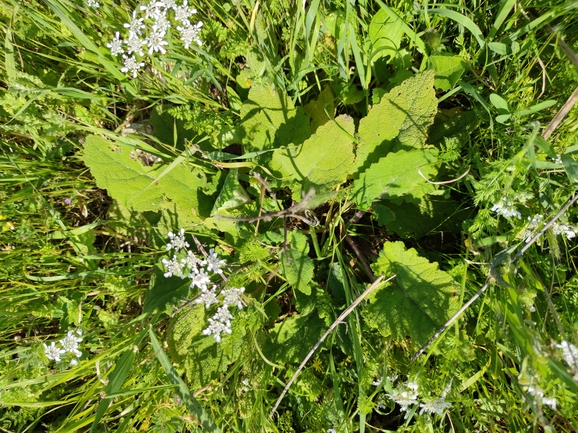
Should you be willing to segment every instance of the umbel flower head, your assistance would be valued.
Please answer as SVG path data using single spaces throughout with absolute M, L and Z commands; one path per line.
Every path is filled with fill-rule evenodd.
M 192 18 L 198 11 L 188 5 L 188 0 L 176 1 L 178 0 L 150 0 L 149 2 L 133 10 L 131 18 L 123 26 L 129 33 L 121 36 L 120 32 L 116 32 L 114 37 L 106 46 L 110 49 L 111 55 L 116 57 L 121 56 L 123 60 L 121 71 L 135 79 L 143 67 L 147 56 L 166 55 L 169 44 L 168 37 L 174 24 L 179 35 L 185 49 L 189 49 L 192 43 L 202 46 L 200 35 L 203 24 L 202 20 L 195 23 L 190 22 Z M 98 2 L 89 0 L 89 6 L 98 7 Z
M 70 365 L 74 366 L 78 364 L 78 358 L 82 357 L 82 353 L 79 349 L 79 343 L 83 340 L 81 336 L 82 332 L 79 328 L 75 331 L 69 330 L 64 338 L 58 341 L 58 343 L 52 342 L 48 346 L 45 342 L 43 345 L 46 358 L 50 361 L 61 362 L 65 356 L 70 361 Z
M 190 279 L 190 290 L 198 293 L 194 301 L 196 304 L 203 305 L 205 309 L 215 308 L 212 305 L 219 305 L 215 314 L 208 319 L 209 325 L 202 333 L 208 336 L 212 335 L 216 342 L 221 342 L 221 334 L 232 334 L 231 324 L 233 316 L 229 308 L 235 307 L 240 311 L 243 307 L 242 296 L 246 288 L 227 287 L 224 269 L 227 263 L 220 258 L 214 248 L 210 249 L 208 254 L 203 251 L 206 257 L 202 258 L 189 249 L 190 245 L 186 242 L 184 228 L 177 233 L 168 232 L 169 240 L 165 251 L 171 251 L 173 255 L 170 259 L 163 258 L 161 262 L 165 270 L 164 277 L 169 278 L 176 276 L 182 278 L 186 276 Z

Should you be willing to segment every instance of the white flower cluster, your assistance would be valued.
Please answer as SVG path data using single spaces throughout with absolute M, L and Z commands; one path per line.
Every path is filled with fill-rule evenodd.
M 573 239 L 578 233 L 577 229 L 574 227 L 570 225 L 554 223 L 552 227 L 554 234 L 558 235 L 562 234 L 564 236 L 569 240 Z
M 96 0 L 87 0 L 87 6 L 91 7 L 96 9 L 100 7 L 100 5 L 98 1 Z
M 170 240 L 166 247 L 166 251 L 173 251 L 174 255 L 169 260 L 161 259 L 165 269 L 164 277 L 169 278 L 175 275 L 183 279 L 188 277 L 191 281 L 190 288 L 198 290 L 199 294 L 195 300 L 196 304 L 203 304 L 207 310 L 213 305 L 221 303 L 213 317 L 208 319 L 209 326 L 202 332 L 206 335 L 213 335 L 216 341 L 221 342 L 221 333 L 232 334 L 231 321 L 233 317 L 229 310 L 229 306 L 236 306 L 238 310 L 243 308 L 242 297 L 245 288 L 230 287 L 219 291 L 217 285 L 210 278 L 217 276 L 222 279 L 224 278 L 223 268 L 225 261 L 219 258 L 214 249 L 210 249 L 208 255 L 204 258 L 200 258 L 189 249 L 189 244 L 185 239 L 185 232 L 182 228 L 177 234 L 170 232 L 168 234 Z
M 562 350 L 562 355 L 566 364 L 571 367 L 571 368 L 574 373 L 574 378 L 578 381 L 578 348 L 574 345 L 565 340 L 560 343 L 556 347 Z
M 79 343 L 83 340 L 81 339 L 82 331 L 78 328 L 75 332 L 69 330 L 66 336 L 57 343 L 53 342 L 49 345 L 44 343 L 45 356 L 51 361 L 62 362 L 62 357 L 66 357 L 70 359 L 70 366 L 74 366 L 78 364 L 78 358 L 80 358 L 82 354 L 78 347 Z
M 578 235 L 578 229 L 572 225 L 564 224 L 558 224 L 558 222 L 554 222 L 554 223 L 551 227 L 554 234 L 557 235 L 562 235 L 570 240 Z M 537 231 L 538 228 L 544 219 L 544 215 L 538 214 L 532 217 L 528 217 L 528 221 L 529 221 L 526 233 L 524 237 L 525 241 L 528 242 L 531 240 Z
M 507 200 L 503 199 L 491 208 L 491 211 L 495 212 L 507 218 L 514 217 L 520 218 L 521 216 L 520 212 Z
M 400 411 L 406 412 L 404 419 L 408 418 L 411 407 L 418 404 L 420 409 L 419 414 L 427 413 L 432 414 L 443 415 L 444 411 L 452 406 L 452 403 L 446 401 L 445 398 L 450 391 L 451 385 L 448 385 L 439 398 L 427 400 L 423 400 L 420 404 L 419 399 L 419 386 L 416 380 L 410 381 L 398 388 L 394 388 L 392 394 L 386 394 L 388 398 L 400 406 Z M 394 380 L 398 377 L 395 375 Z
M 539 386 L 535 385 L 531 385 L 526 387 L 525 386 L 526 391 L 536 399 L 544 405 L 549 406 L 552 410 L 556 410 L 557 402 L 556 398 L 550 397 L 544 397 L 544 392 Z
M 184 0 L 179 6 L 175 0 L 151 0 L 148 4 L 134 10 L 131 21 L 123 25 L 129 31 L 126 39 L 121 38 L 120 32 L 116 32 L 115 36 L 111 42 L 107 44 L 113 56 L 121 55 L 124 61 L 124 65 L 121 69 L 122 72 L 129 74 L 135 79 L 139 71 L 144 65 L 145 49 L 150 57 L 156 52 L 164 54 L 169 43 L 167 39 L 167 33 L 173 22 L 179 23 L 175 28 L 180 34 L 184 46 L 187 50 L 193 42 L 201 46 L 202 42 L 198 36 L 203 24 L 200 20 L 196 24 L 191 22 L 192 16 L 196 14 L 197 10 L 188 6 L 188 0 Z M 144 15 L 140 16 L 139 11 Z

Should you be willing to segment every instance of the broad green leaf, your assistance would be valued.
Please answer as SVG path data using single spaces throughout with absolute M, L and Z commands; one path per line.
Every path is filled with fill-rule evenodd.
M 290 245 L 283 254 L 282 259 L 282 266 L 284 275 L 288 283 L 297 290 L 308 295 L 311 294 L 311 290 L 310 283 L 313 276 L 314 267 L 313 260 L 308 256 L 309 250 L 309 246 L 307 236 L 300 231 L 292 231 L 291 236 Z
M 429 57 L 430 64 L 435 72 L 435 77 L 434 86 L 439 89 L 446 91 L 452 90 L 456 84 L 464 72 L 465 72 L 466 64 L 461 56 L 448 56 L 437 55 Z
M 249 92 L 249 98 L 243 105 L 241 109 L 241 116 L 242 122 L 239 128 L 239 133 L 246 150 L 257 150 L 270 149 L 291 144 L 300 144 L 310 136 L 309 120 L 301 107 L 295 108 L 289 97 L 281 91 L 255 85 Z
M 311 119 L 311 132 L 314 133 L 322 125 L 333 119 L 335 110 L 334 101 L 334 97 L 330 86 L 326 85 L 322 92 L 319 95 L 317 99 L 312 101 L 305 105 L 304 110 Z
M 364 315 L 369 325 L 377 330 L 384 336 L 392 335 L 398 340 L 403 340 L 409 337 L 414 345 L 421 346 L 457 311 L 459 299 L 458 292 L 459 288 L 449 274 L 438 269 L 438 265 L 420 257 L 415 249 L 407 250 L 402 242 L 386 242 L 378 259 L 372 268 L 376 275 L 396 275 L 395 280 L 383 288 L 377 290 L 368 296 L 369 304 L 364 311 Z
M 179 305 L 181 300 L 186 298 L 190 291 L 190 281 L 182 279 L 178 277 L 164 278 L 164 271 L 158 266 L 154 266 L 154 274 L 145 297 L 143 311 L 151 313 L 158 309 L 169 314 L 173 311 L 174 307 Z
M 275 324 L 274 328 L 268 333 L 263 349 L 263 353 L 270 361 L 278 363 L 300 363 L 334 320 L 331 301 L 325 289 L 313 282 L 313 289 L 310 295 L 297 294 L 296 307 L 299 313 L 283 320 L 282 322 Z
M 414 201 L 435 190 L 434 186 L 428 182 L 419 174 L 418 169 L 427 179 L 432 179 L 437 172 L 437 150 L 433 149 L 402 151 L 391 153 L 381 159 L 360 175 L 353 185 L 354 200 L 360 209 L 368 210 L 374 201 L 381 197 L 386 198 L 402 198 L 406 201 Z
M 14 51 L 12 41 L 12 33 L 9 27 L 6 32 L 4 44 L 5 62 L 5 69 L 7 77 L 11 80 L 14 80 L 16 77 L 16 71 L 14 55 Z M 14 11 L 14 16 L 18 12 L 18 7 L 16 7 Z
M 212 433 L 221 433 L 221 430 L 217 427 L 212 419 L 209 415 L 198 402 L 192 394 L 190 390 L 174 368 L 169 358 L 163 350 L 152 328 L 150 328 L 149 333 L 154 352 L 171 382 L 177 387 L 177 392 L 188 409 L 196 418 L 200 424 L 204 427 L 205 431 Z
M 390 152 L 400 150 L 421 149 L 424 145 L 427 138 L 427 129 L 433 122 L 437 109 L 434 87 L 434 70 L 430 70 L 406 80 L 401 84 L 382 97 L 380 102 L 372 107 L 367 116 L 360 121 L 359 130 L 360 141 L 357 148 L 355 163 L 359 173 Z
M 239 182 L 238 177 L 238 169 L 231 169 L 228 174 L 221 190 L 215 202 L 211 215 L 215 215 L 219 210 L 236 208 L 251 201 L 251 199 L 243 187 Z
M 307 315 L 294 315 L 277 324 L 268 334 L 267 341 L 263 348 L 263 353 L 270 361 L 278 363 L 287 363 L 285 362 L 299 363 L 307 354 L 323 334 L 327 327 L 324 321 L 314 312 Z
M 384 9 L 380 9 L 373 17 L 369 26 L 369 35 L 371 43 L 372 62 L 382 57 L 390 56 L 394 57 L 399 49 L 404 32 L 402 24 L 402 20 L 397 17 L 392 18 Z
M 500 96 L 494 93 L 492 93 L 489 98 L 491 102 L 501 115 L 505 115 L 509 113 L 510 113 L 510 109 L 506 100 L 505 100 Z
M 150 123 L 154 130 L 155 137 L 161 141 L 161 142 L 179 149 L 184 150 L 185 140 L 190 140 L 196 135 L 194 131 L 184 129 L 184 121 L 176 118 L 167 112 L 167 109 L 171 106 L 156 105 L 150 115 Z
M 208 215 L 214 201 L 202 193 L 202 189 L 207 186 L 207 181 L 201 172 L 193 173 L 183 165 L 177 165 L 170 172 L 165 172 L 165 166 L 157 164 L 151 167 L 144 165 L 136 153 L 135 148 L 120 141 L 113 142 L 97 136 L 89 136 L 86 140 L 84 150 L 84 161 L 90 169 L 99 187 L 107 190 L 110 196 L 118 200 L 121 205 L 131 207 L 137 211 L 156 211 L 164 209 L 172 211 L 178 218 L 178 225 L 183 226 Z
M 274 153 L 270 166 L 270 170 L 281 177 L 302 182 L 304 191 L 308 190 L 310 186 L 323 187 L 318 189 L 330 190 L 345 181 L 352 170 L 354 158 L 353 149 L 354 121 L 348 115 L 343 115 L 319 127 L 316 132 L 300 146 L 281 149 Z

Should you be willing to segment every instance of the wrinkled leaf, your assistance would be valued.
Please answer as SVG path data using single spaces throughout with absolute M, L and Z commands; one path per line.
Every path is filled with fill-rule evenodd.
M 334 101 L 334 97 L 332 92 L 330 86 L 326 85 L 322 92 L 319 95 L 317 99 L 310 102 L 304 107 L 304 109 L 311 119 L 311 132 L 313 133 L 322 125 L 333 119 L 335 110 Z
M 251 201 L 251 199 L 243 187 L 239 182 L 238 177 L 238 169 L 231 169 L 228 174 L 221 190 L 215 202 L 211 215 L 215 215 L 219 210 L 236 208 Z
M 281 91 L 259 86 L 250 88 L 249 98 L 243 105 L 241 109 L 242 122 L 239 128 L 239 133 L 246 150 L 257 150 L 270 149 L 291 144 L 300 144 L 310 136 L 309 120 L 301 107 L 295 108 L 289 97 Z
M 387 198 L 401 197 L 406 201 L 412 201 L 434 191 L 435 187 L 419 175 L 418 168 L 427 179 L 432 179 L 437 172 L 437 150 L 433 149 L 402 151 L 390 153 L 368 169 L 354 182 L 353 187 L 354 200 L 360 209 L 368 210 L 373 202 L 380 197 Z
M 313 261 L 308 255 L 309 251 L 309 246 L 307 236 L 300 231 L 293 231 L 291 234 L 291 244 L 283 254 L 282 263 L 284 275 L 288 283 L 297 290 L 308 295 L 311 291 L 310 282 L 313 277 L 314 266 Z
M 466 64 L 461 56 L 448 56 L 437 55 L 429 57 L 430 64 L 435 72 L 435 77 L 434 86 L 439 89 L 446 91 L 451 90 L 456 84 L 464 72 L 465 72 Z
M 308 190 L 310 186 L 323 187 L 322 190 L 329 190 L 345 181 L 352 168 L 354 159 L 352 138 L 354 133 L 354 123 L 351 117 L 344 115 L 319 127 L 316 132 L 299 147 L 288 147 L 275 152 L 272 159 L 270 167 L 272 172 L 286 179 L 302 182 L 304 191 Z M 322 188 L 315 188 L 319 191 Z
M 571 155 L 563 154 L 561 157 L 563 165 L 568 177 L 573 185 L 578 183 L 578 164 Z
M 401 84 L 382 97 L 380 102 L 372 107 L 367 116 L 360 121 L 359 130 L 360 142 L 357 149 L 355 163 L 359 173 L 389 153 L 401 150 L 422 149 L 427 138 L 427 129 L 433 122 L 437 109 L 437 102 L 434 89 L 434 72 L 430 70 L 406 80 Z
M 414 345 L 421 346 L 458 310 L 458 287 L 449 274 L 438 269 L 438 265 L 420 257 L 415 249 L 407 250 L 402 242 L 386 242 L 378 259 L 372 267 L 375 274 L 396 275 L 395 280 L 383 288 L 377 290 L 368 296 L 370 302 L 364 311 L 364 315 L 369 325 L 376 329 L 384 336 L 392 335 L 398 340 L 403 340 L 409 337 Z
M 132 208 L 137 211 L 157 211 L 165 208 L 178 216 L 180 227 L 207 216 L 212 208 L 213 200 L 203 194 L 202 189 L 207 187 L 207 181 L 201 172 L 193 173 L 182 164 L 174 166 L 171 170 L 167 172 L 164 165 L 156 164 L 150 167 L 146 165 L 139 159 L 134 147 L 120 141 L 112 142 L 96 136 L 89 136 L 86 140 L 84 148 L 84 161 L 91 171 L 99 187 L 107 190 L 110 196 L 119 201 L 120 205 Z

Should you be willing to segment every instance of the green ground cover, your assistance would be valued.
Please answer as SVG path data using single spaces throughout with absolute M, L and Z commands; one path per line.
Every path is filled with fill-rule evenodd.
M 578 278 L 576 274 L 578 154 L 578 27 L 576 2 L 503 1 L 479 2 L 242 0 L 229 2 L 75 0 L 5 1 L 0 3 L 3 43 L 0 73 L 0 348 L 0 430 L 7 432 L 203 431 L 216 432 L 578 432 Z

